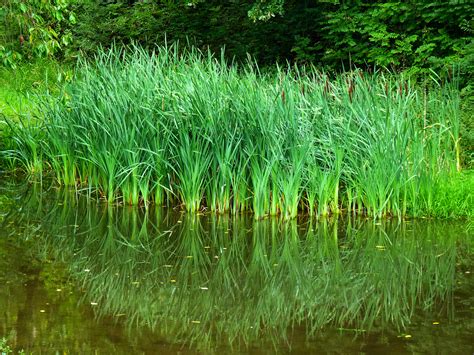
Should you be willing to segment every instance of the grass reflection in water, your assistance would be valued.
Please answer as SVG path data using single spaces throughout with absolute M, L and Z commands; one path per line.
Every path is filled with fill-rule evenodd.
M 66 261 L 74 278 L 84 286 L 84 302 L 92 303 L 98 317 L 112 315 L 132 326 L 149 326 L 165 337 L 202 347 L 214 346 L 219 343 L 250 344 L 269 339 L 276 343 L 284 341 L 295 327 L 304 328 L 310 338 L 324 327 L 349 329 L 359 332 L 389 328 L 404 329 L 420 309 L 436 312 L 450 313 L 455 270 L 464 234 L 441 221 L 428 223 L 388 221 L 376 224 L 359 220 L 316 220 L 306 219 L 283 222 L 275 219 L 255 221 L 250 217 L 202 216 L 151 208 L 146 211 L 135 208 L 110 207 L 92 204 L 59 190 L 60 199 L 42 199 L 40 193 L 33 193 L 29 203 L 14 217 L 23 219 L 26 234 L 36 229 L 37 247 L 46 254 Z

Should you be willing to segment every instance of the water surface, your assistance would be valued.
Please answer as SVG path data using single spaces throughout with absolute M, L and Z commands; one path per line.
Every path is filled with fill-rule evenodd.
M 425 220 L 411 221 L 385 220 L 381 222 L 347 218 L 318 221 L 304 218 L 289 222 L 270 219 L 256 222 L 249 216 L 234 217 L 187 214 L 164 208 L 141 209 L 91 202 L 75 193 L 36 184 L 30 185 L 0 176 L 0 338 L 5 337 L 13 348 L 35 353 L 184 353 L 238 353 L 247 354 L 282 353 L 404 353 L 409 352 L 472 353 L 474 294 L 471 272 L 473 263 L 473 242 L 464 222 Z

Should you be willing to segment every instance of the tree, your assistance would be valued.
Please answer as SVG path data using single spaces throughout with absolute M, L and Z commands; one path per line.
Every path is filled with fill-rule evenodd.
M 64 52 L 66 48 L 71 44 L 72 40 L 71 26 L 75 24 L 75 15 L 71 8 L 71 1 L 65 0 L 53 0 L 49 1 L 37 0 L 1 0 L 0 20 L 2 20 L 3 32 L 0 44 L 0 61 L 5 65 L 15 66 L 16 62 L 20 60 L 24 57 L 30 58 L 35 57 L 51 57 L 60 52 Z

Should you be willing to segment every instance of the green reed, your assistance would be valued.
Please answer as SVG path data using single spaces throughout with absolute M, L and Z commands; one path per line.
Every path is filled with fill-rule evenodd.
M 346 210 L 375 217 L 431 214 L 437 209 L 435 186 L 449 174 L 459 170 L 459 95 L 455 83 L 439 84 L 435 77 L 429 85 L 418 85 L 399 76 L 376 72 L 372 74 L 355 71 L 332 77 L 313 68 L 277 68 L 271 73 L 262 73 L 253 63 L 238 67 L 218 58 L 192 50 L 182 53 L 175 47 L 158 48 L 151 54 L 137 47 L 99 52 L 92 62 L 80 61 L 76 74 L 59 99 L 47 95 L 42 99 L 40 125 L 11 125 L 11 138 L 3 157 L 18 164 L 25 171 L 53 175 L 59 184 L 84 189 L 112 203 L 139 205 L 157 204 L 180 205 L 186 210 L 195 212 L 204 208 L 217 213 L 237 213 L 251 210 L 257 220 L 274 214 L 291 220 L 301 211 L 323 217 Z

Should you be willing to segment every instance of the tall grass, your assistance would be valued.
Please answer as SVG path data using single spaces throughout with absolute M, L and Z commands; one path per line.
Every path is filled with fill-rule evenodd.
M 218 58 L 192 50 L 181 54 L 177 47 L 161 48 L 150 54 L 137 47 L 127 51 L 115 49 L 98 53 L 94 62 L 80 62 L 75 78 L 58 100 L 48 96 L 43 99 L 41 132 L 31 126 L 24 130 L 16 128 L 5 155 L 12 161 L 19 161 L 23 169 L 30 172 L 43 168 L 43 174 L 52 172 L 58 183 L 96 193 L 111 203 L 180 205 L 189 212 L 207 209 L 217 213 L 235 213 L 251 210 L 257 219 L 276 214 L 291 219 L 302 211 L 321 216 L 338 213 L 344 210 L 376 217 L 426 214 L 434 208 L 434 187 L 439 178 L 459 169 L 459 97 L 455 83 L 439 85 L 434 77 L 430 87 L 420 87 L 402 77 L 378 72 L 371 74 L 355 71 L 332 77 L 313 68 L 277 68 L 271 73 L 262 73 L 254 64 L 238 67 Z

